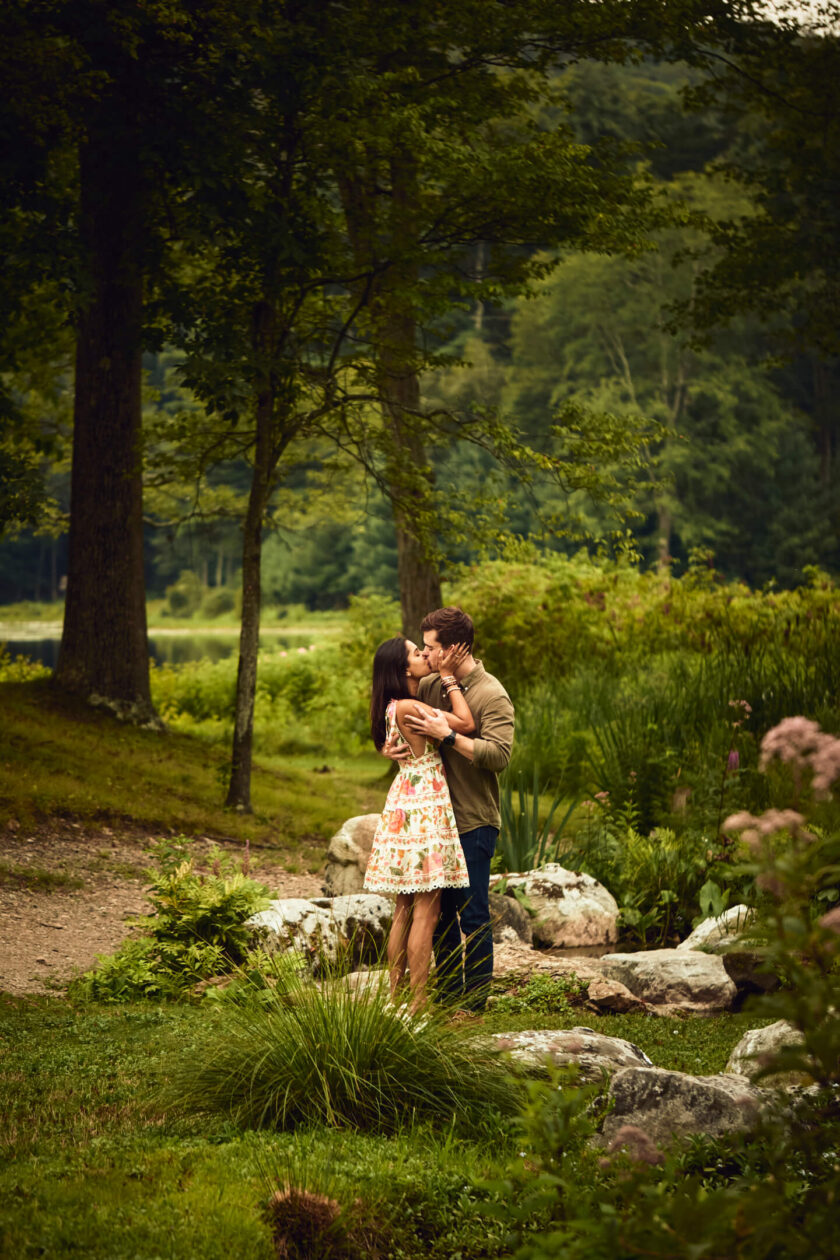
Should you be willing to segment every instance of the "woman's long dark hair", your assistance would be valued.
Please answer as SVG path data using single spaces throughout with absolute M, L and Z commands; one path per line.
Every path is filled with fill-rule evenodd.
M 371 734 L 375 745 L 380 751 L 385 741 L 385 716 L 388 705 L 393 699 L 411 698 L 406 670 L 408 661 L 407 650 L 407 640 L 402 636 L 397 636 L 381 643 L 374 656 L 370 712 Z

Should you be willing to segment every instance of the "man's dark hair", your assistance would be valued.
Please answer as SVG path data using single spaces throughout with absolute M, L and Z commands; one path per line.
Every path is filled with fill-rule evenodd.
M 473 620 L 460 607 L 448 606 L 428 613 L 421 623 L 421 632 L 435 630 L 441 646 L 448 647 L 460 642 L 472 650 L 475 634 Z

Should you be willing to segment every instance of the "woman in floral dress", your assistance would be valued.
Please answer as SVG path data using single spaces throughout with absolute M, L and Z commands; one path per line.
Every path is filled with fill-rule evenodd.
M 432 713 L 436 711 L 416 700 L 419 680 L 431 671 L 422 649 L 400 635 L 381 644 L 374 658 L 371 706 L 371 733 L 379 751 L 395 725 L 412 751 L 412 759 L 400 764 L 374 837 L 364 885 L 367 890 L 396 893 L 396 905 L 387 949 L 391 995 L 395 998 L 408 968 L 411 993 L 410 1011 L 414 1012 L 424 1003 L 431 958 L 433 933 L 439 914 L 441 888 L 469 886 L 469 879 L 453 813 L 442 760 L 436 746 L 404 725 L 405 714 L 421 709 Z M 456 644 L 441 657 L 440 676 L 454 712 L 443 714 L 453 731 L 468 735 L 476 728 L 467 703 L 451 671 L 464 650 Z

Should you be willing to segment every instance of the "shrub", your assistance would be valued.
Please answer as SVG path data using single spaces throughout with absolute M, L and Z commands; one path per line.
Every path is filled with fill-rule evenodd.
M 308 984 L 296 973 L 288 973 L 286 987 L 275 987 L 270 1001 L 220 1008 L 218 1021 L 198 1053 L 172 1064 L 172 1100 L 183 1112 L 226 1116 L 245 1127 L 287 1129 L 311 1123 L 394 1133 L 412 1121 L 424 1119 L 442 1126 L 457 1124 L 480 1126 L 491 1113 L 510 1113 L 519 1102 L 518 1078 L 491 1048 L 431 1012 L 412 1017 L 390 1001 L 384 984 L 357 995 L 342 983 Z
M 222 586 L 207 593 L 201 605 L 202 616 L 213 619 L 235 611 L 237 607 L 237 593 Z
M 29 682 L 50 677 L 52 672 L 48 667 L 23 655 L 18 655 L 13 658 L 4 645 L 0 644 L 0 683 L 18 683 Z
M 185 857 L 191 842 L 183 837 L 175 841 L 161 842 L 154 851 L 159 867 L 151 888 L 152 915 L 141 921 L 145 931 L 140 938 L 127 940 L 114 955 L 98 959 L 97 966 L 73 983 L 72 989 L 81 996 L 104 1001 L 125 1001 L 149 997 L 178 998 L 201 980 L 230 971 L 247 957 L 249 933 L 244 925 L 247 919 L 268 904 L 268 889 L 243 875 L 241 871 L 223 871 L 222 855 L 211 855 L 214 869 L 211 874 L 197 873 L 193 861 Z
M 625 933 L 642 944 L 664 945 L 675 937 L 686 935 L 702 912 L 702 895 L 712 898 L 714 888 L 719 891 L 718 914 L 725 907 L 729 896 L 718 888 L 730 877 L 727 851 L 713 851 L 706 836 L 686 830 L 679 835 L 669 828 L 654 828 L 647 836 L 636 830 L 626 815 L 615 814 L 591 801 L 584 803 L 588 821 L 575 840 L 559 856 L 565 866 L 588 873 L 601 882 L 614 896 L 620 907 L 620 924 Z
M 198 576 L 190 570 L 183 570 L 176 582 L 166 588 L 166 596 L 168 603 L 168 608 L 171 615 L 181 617 L 189 617 L 200 607 L 204 593 L 204 588 Z

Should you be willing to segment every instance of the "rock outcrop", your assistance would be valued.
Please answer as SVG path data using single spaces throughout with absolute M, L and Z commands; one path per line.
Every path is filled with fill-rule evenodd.
M 737 991 L 727 972 L 720 956 L 693 950 L 658 949 L 629 954 L 608 954 L 598 960 L 598 967 L 603 975 L 622 984 L 636 996 L 652 1006 L 698 1013 L 710 1013 L 732 1009 Z
M 619 1070 L 611 1077 L 608 1094 L 613 1106 L 604 1121 L 599 1144 L 609 1145 L 624 1126 L 638 1126 L 656 1146 L 666 1147 L 681 1139 L 698 1133 L 714 1137 L 754 1127 L 767 1100 L 766 1095 L 742 1076 L 722 1075 L 699 1077 L 657 1068 L 631 1066 Z
M 535 944 L 550 947 L 598 946 L 617 942 L 619 906 L 608 890 L 590 875 L 567 870 L 557 863 L 550 863 L 533 871 L 506 875 L 505 880 L 510 896 L 514 888 L 521 889 L 533 909 L 533 937 Z
M 329 844 L 323 882 L 324 895 L 333 897 L 363 892 L 364 877 L 376 828 L 380 817 L 378 813 L 349 818 L 332 837 Z
M 309 900 L 293 898 L 272 901 L 267 909 L 256 914 L 247 921 L 247 926 L 253 929 L 255 943 L 272 952 L 297 949 L 312 962 L 318 964 L 332 963 L 342 956 L 356 963 L 375 960 L 383 954 L 393 914 L 392 902 L 377 894 L 353 894 L 338 897 Z
M 720 916 L 708 918 L 699 924 L 676 948 L 681 951 L 701 949 L 714 952 L 722 952 L 736 943 L 744 934 L 755 919 L 755 910 L 745 905 L 737 905 L 727 909 Z
M 782 1049 L 803 1045 L 803 1036 L 789 1021 L 779 1020 L 767 1026 L 747 1031 L 731 1052 L 725 1071 L 752 1080 L 761 1069 L 769 1065 Z M 811 1078 L 804 1073 L 794 1072 L 778 1072 L 761 1078 L 760 1085 L 787 1088 L 811 1084 Z
M 604 1072 L 610 1073 L 625 1067 L 652 1068 L 651 1062 L 641 1049 L 629 1041 L 600 1034 L 588 1027 L 576 1027 L 571 1029 L 527 1031 L 495 1034 L 493 1039 L 499 1050 L 509 1053 L 513 1059 L 532 1070 L 543 1069 L 548 1061 L 559 1066 L 577 1066 L 584 1081 L 600 1080 Z

